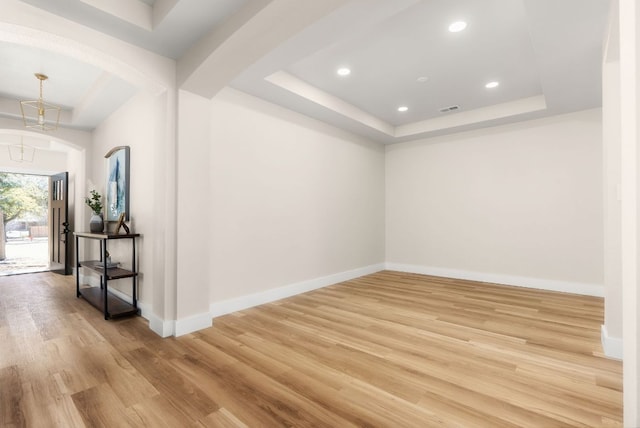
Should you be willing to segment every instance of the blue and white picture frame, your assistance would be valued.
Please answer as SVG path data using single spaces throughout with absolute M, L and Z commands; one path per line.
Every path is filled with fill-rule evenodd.
M 129 221 L 129 185 L 130 169 L 129 160 L 130 150 L 129 146 L 120 146 L 112 149 L 104 156 L 107 160 L 106 171 L 107 180 L 106 185 L 106 204 L 105 208 L 106 214 L 106 221 L 118 221 L 121 213 L 125 213 L 125 220 Z

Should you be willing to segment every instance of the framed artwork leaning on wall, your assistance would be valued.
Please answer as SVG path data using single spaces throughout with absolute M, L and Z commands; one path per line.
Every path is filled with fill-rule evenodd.
M 106 217 L 105 221 L 110 222 L 115 222 L 120 220 L 121 214 L 124 214 L 124 220 L 129 220 L 130 164 L 130 150 L 129 146 L 119 146 L 110 150 L 105 156 L 107 162 L 106 169 L 106 175 L 107 179 L 106 186 L 106 205 L 105 209 Z

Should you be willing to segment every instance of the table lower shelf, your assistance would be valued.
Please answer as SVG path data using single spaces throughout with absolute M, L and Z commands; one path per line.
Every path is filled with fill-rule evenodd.
M 108 313 L 105 313 L 105 319 L 134 315 L 139 313 L 139 309 L 133 305 L 108 292 L 107 295 Z M 104 289 L 100 289 L 99 287 L 81 286 L 79 290 L 80 296 L 92 305 L 104 313 Z

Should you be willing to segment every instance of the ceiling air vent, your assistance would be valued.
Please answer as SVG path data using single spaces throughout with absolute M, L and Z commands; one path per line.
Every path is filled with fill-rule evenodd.
M 459 106 L 458 105 L 455 105 L 451 106 L 439 109 L 439 110 L 441 113 L 445 113 L 458 110 L 459 108 Z

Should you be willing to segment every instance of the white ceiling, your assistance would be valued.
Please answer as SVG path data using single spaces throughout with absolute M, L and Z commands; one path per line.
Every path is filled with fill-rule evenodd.
M 170 58 L 177 59 L 193 44 L 210 30 L 242 7 L 246 0 L 167 0 L 160 1 L 151 0 L 21 0 L 23 2 L 87 26 L 99 31 Z M 169 10 L 160 12 L 161 7 Z
M 307 22 L 304 8 L 319 0 L 170 0 L 3 0 L 23 3 L 76 22 L 177 61 L 179 67 L 203 39 L 233 22 L 236 40 L 243 34 L 243 24 L 236 24 L 239 15 L 252 10 L 244 22 L 249 43 L 226 55 L 227 64 L 250 52 L 255 56 L 243 68 L 224 76 L 224 84 L 377 141 L 390 143 L 601 106 L 601 60 L 609 0 L 322 0 L 333 6 Z M 51 76 L 44 86 L 44 99 L 67 108 L 66 126 L 91 130 L 137 91 L 136 87 L 99 68 L 59 54 L 0 41 L 0 115 L 15 117 L 19 111 L 9 102 L 37 98 L 38 82 L 33 75 L 37 71 Z M 267 23 L 262 31 L 266 41 L 283 34 L 277 45 L 270 46 L 251 33 L 260 19 Z M 451 33 L 446 28 L 454 20 L 464 20 L 469 24 L 463 32 Z M 352 73 L 346 77 L 336 76 L 337 67 L 351 67 Z M 267 15 L 274 10 L 286 10 L 287 20 Z M 299 15 L 298 27 L 285 35 L 286 22 L 295 22 Z M 460 106 L 455 112 L 440 113 L 441 107 Z M 498 88 L 486 89 L 484 85 L 490 81 L 500 81 Z M 403 104 L 410 109 L 402 114 L 396 108 Z M 200 94 L 211 96 L 210 88 Z
M 413 5 L 377 25 L 312 54 L 286 68 L 287 72 L 329 93 L 340 94 L 340 98 L 363 109 L 393 125 L 399 125 L 439 116 L 439 108 L 456 105 L 467 110 L 542 94 L 535 55 L 522 2 L 498 0 L 461 0 L 454 2 L 447 0 L 434 0 Z M 461 33 L 451 33 L 447 29 L 450 22 L 462 19 L 468 22 L 468 27 Z M 334 72 L 341 63 L 353 69 L 349 78 L 338 78 Z M 500 80 L 501 90 L 488 91 L 484 88 L 485 82 Z M 397 113 L 396 106 L 405 105 L 411 108 L 404 114 Z M 416 80 L 425 76 L 428 81 L 421 83 Z

